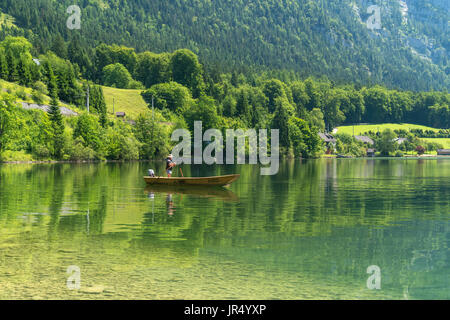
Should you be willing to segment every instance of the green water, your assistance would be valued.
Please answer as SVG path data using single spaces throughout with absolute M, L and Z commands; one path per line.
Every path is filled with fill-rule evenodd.
M 184 190 L 146 190 L 142 177 L 150 167 L 161 173 L 165 163 L 51 164 L 24 164 L 0 165 L 0 299 L 450 299 L 449 270 L 450 160 L 414 160 L 326 159 L 310 161 L 284 161 L 277 176 L 260 176 L 258 166 L 183 166 L 184 176 L 202 176 L 240 172 L 241 178 L 226 191 L 209 189 L 205 192 L 191 192 Z M 367 288 L 367 268 L 373 264 L 380 268 L 381 289 Z M 80 270 L 80 288 L 71 290 L 67 285 L 68 266 L 78 266 Z

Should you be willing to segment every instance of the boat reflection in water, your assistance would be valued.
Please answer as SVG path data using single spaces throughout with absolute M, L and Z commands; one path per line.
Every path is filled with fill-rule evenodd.
M 155 185 L 148 185 L 145 189 L 146 193 L 152 194 L 161 193 L 174 195 L 173 194 L 189 195 L 207 198 L 214 198 L 219 200 L 230 201 L 239 201 L 239 197 L 234 193 L 230 190 L 222 187 L 213 187 L 191 186 L 177 186 Z
M 174 201 L 173 196 L 177 194 L 183 196 L 183 195 L 227 201 L 232 201 L 234 202 L 239 201 L 239 197 L 234 193 L 230 190 L 223 187 L 216 187 L 192 186 L 179 186 L 157 185 L 148 185 L 145 189 L 145 191 L 148 195 L 149 198 L 153 200 L 152 203 L 154 202 L 155 197 L 158 197 L 158 194 L 162 195 L 166 195 L 166 203 L 167 213 L 169 216 L 173 216 L 175 211 Z

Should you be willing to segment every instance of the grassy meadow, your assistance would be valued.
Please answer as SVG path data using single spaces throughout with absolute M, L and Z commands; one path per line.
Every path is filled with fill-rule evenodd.
M 147 103 L 144 100 L 141 95 L 142 90 L 120 89 L 110 87 L 102 86 L 103 91 L 105 99 L 107 106 L 107 110 L 109 114 L 113 114 L 113 104 L 114 106 L 114 113 L 119 112 L 125 112 L 128 118 L 134 119 L 141 113 L 148 112 L 149 110 Z
M 439 129 L 434 128 L 421 125 L 411 124 L 401 124 L 387 123 L 385 124 L 366 124 L 351 126 L 343 126 L 337 127 L 337 133 L 346 133 L 352 135 L 354 131 L 354 135 L 360 135 L 365 132 L 374 131 L 372 132 L 382 131 L 386 129 L 397 130 L 403 129 L 404 130 L 419 129 L 426 130 L 439 131 Z

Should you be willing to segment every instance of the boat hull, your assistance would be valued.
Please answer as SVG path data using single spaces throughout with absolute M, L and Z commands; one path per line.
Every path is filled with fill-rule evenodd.
M 172 178 L 164 177 L 155 177 L 145 176 L 144 179 L 148 185 L 160 185 L 177 186 L 184 185 L 207 186 L 224 186 L 230 184 L 238 179 L 241 176 L 238 174 L 233 174 L 231 175 L 218 176 L 206 177 L 170 177 Z

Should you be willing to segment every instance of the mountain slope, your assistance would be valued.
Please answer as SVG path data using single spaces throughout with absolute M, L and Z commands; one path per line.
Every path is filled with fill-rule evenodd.
M 173 0 L 84 0 L 79 3 L 82 13 L 81 30 L 70 30 L 66 27 L 67 7 L 73 4 L 73 0 L 3 0 L 0 6 L 2 11 L 15 18 L 15 24 L 33 36 L 33 42 L 43 51 L 51 46 L 51 40 L 61 33 L 67 40 L 78 34 L 84 45 L 91 48 L 102 42 L 121 44 L 134 47 L 139 51 L 150 50 L 155 52 L 170 51 L 184 47 L 195 51 L 206 65 L 216 65 L 225 71 L 250 65 L 259 70 L 282 69 L 293 70 L 303 76 L 326 76 L 335 81 L 368 84 L 380 83 L 392 87 L 414 90 L 448 90 L 450 86 L 449 73 L 448 0 L 418 0 L 414 1 L 382 0 L 377 1 L 355 0 L 332 1 L 328 0 L 256 0 L 251 2 L 240 0 L 199 0 L 195 1 Z M 366 10 L 373 4 L 380 6 L 381 29 L 369 30 L 366 23 L 370 16 Z

